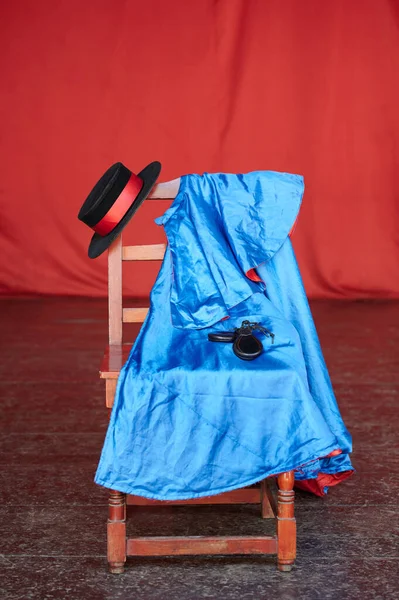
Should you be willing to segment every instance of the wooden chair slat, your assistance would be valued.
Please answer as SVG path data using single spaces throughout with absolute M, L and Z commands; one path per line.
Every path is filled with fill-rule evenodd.
M 138 261 L 157 260 L 161 260 L 163 259 L 166 247 L 166 244 L 157 244 L 155 245 L 143 245 L 127 246 L 123 246 L 122 255 L 122 261 Z
M 160 183 L 154 186 L 147 199 L 169 199 L 171 200 L 175 198 L 178 193 L 180 185 L 180 177 L 173 180 L 166 182 Z
M 237 536 L 199 537 L 184 536 L 186 537 L 146 537 L 128 538 L 126 541 L 126 552 L 127 556 L 157 556 L 180 555 L 215 555 L 226 554 L 230 555 L 235 554 L 277 554 L 277 537 L 273 536 L 251 537 Z
M 123 323 L 143 323 L 147 315 L 149 308 L 123 308 Z
M 132 495 L 127 495 L 126 500 L 127 505 L 140 506 L 187 505 L 214 505 L 219 504 L 260 504 L 260 487 L 254 487 L 252 488 L 243 488 L 224 493 L 214 496 L 203 497 L 185 500 L 175 500 L 173 501 L 157 500 L 148 499 L 143 497 Z

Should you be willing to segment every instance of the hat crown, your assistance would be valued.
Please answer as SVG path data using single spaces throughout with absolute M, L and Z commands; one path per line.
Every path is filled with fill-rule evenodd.
M 158 177 L 161 170 L 161 163 L 154 160 L 137 174 L 133 173 L 120 162 L 113 164 L 96 183 L 84 202 L 78 214 L 79 220 L 92 229 L 94 233 L 89 245 L 88 254 L 90 258 L 96 258 L 105 251 L 121 232 L 149 194 Z
M 95 226 L 108 212 L 122 192 L 133 173 L 119 161 L 110 167 L 97 182 L 87 197 L 79 212 L 78 217 L 80 220 L 90 227 Z

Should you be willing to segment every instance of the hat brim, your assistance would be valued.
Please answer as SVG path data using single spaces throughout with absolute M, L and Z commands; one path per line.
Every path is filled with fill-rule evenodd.
M 134 201 L 132 205 L 118 224 L 110 233 L 105 236 L 102 236 L 96 233 L 93 236 L 90 242 L 88 250 L 88 256 L 93 259 L 101 255 L 111 244 L 118 236 L 136 212 L 151 191 L 161 171 L 161 165 L 158 161 L 154 161 L 145 167 L 138 175 L 144 182 L 142 188 Z

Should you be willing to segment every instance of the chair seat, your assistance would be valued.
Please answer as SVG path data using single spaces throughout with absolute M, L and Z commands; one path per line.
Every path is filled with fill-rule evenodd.
M 127 361 L 132 345 L 131 343 L 124 344 L 108 345 L 105 350 L 100 369 L 100 379 L 118 379 L 119 374 L 123 364 Z

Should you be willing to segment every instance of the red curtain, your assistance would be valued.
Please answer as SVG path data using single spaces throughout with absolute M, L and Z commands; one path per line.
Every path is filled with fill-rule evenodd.
M 119 159 L 136 172 L 155 159 L 163 163 L 162 181 L 190 172 L 246 172 L 260 168 L 304 174 L 306 187 L 303 205 L 293 239 L 308 294 L 314 297 L 399 297 L 398 203 L 399 199 L 399 3 L 395 0 L 232 0 L 147 0 L 143 2 L 124 0 L 21 0 L 2 4 L 0 11 L 1 108 L 0 153 L 0 291 L 7 294 L 32 293 L 49 294 L 106 295 L 106 255 L 93 261 L 86 257 L 90 231 L 77 220 L 77 213 L 90 188 L 108 166 Z M 125 239 L 130 243 L 160 242 L 164 234 L 152 221 L 168 207 L 166 201 L 147 201 L 130 223 Z M 159 265 L 145 264 L 126 267 L 125 292 L 141 296 L 149 291 Z

